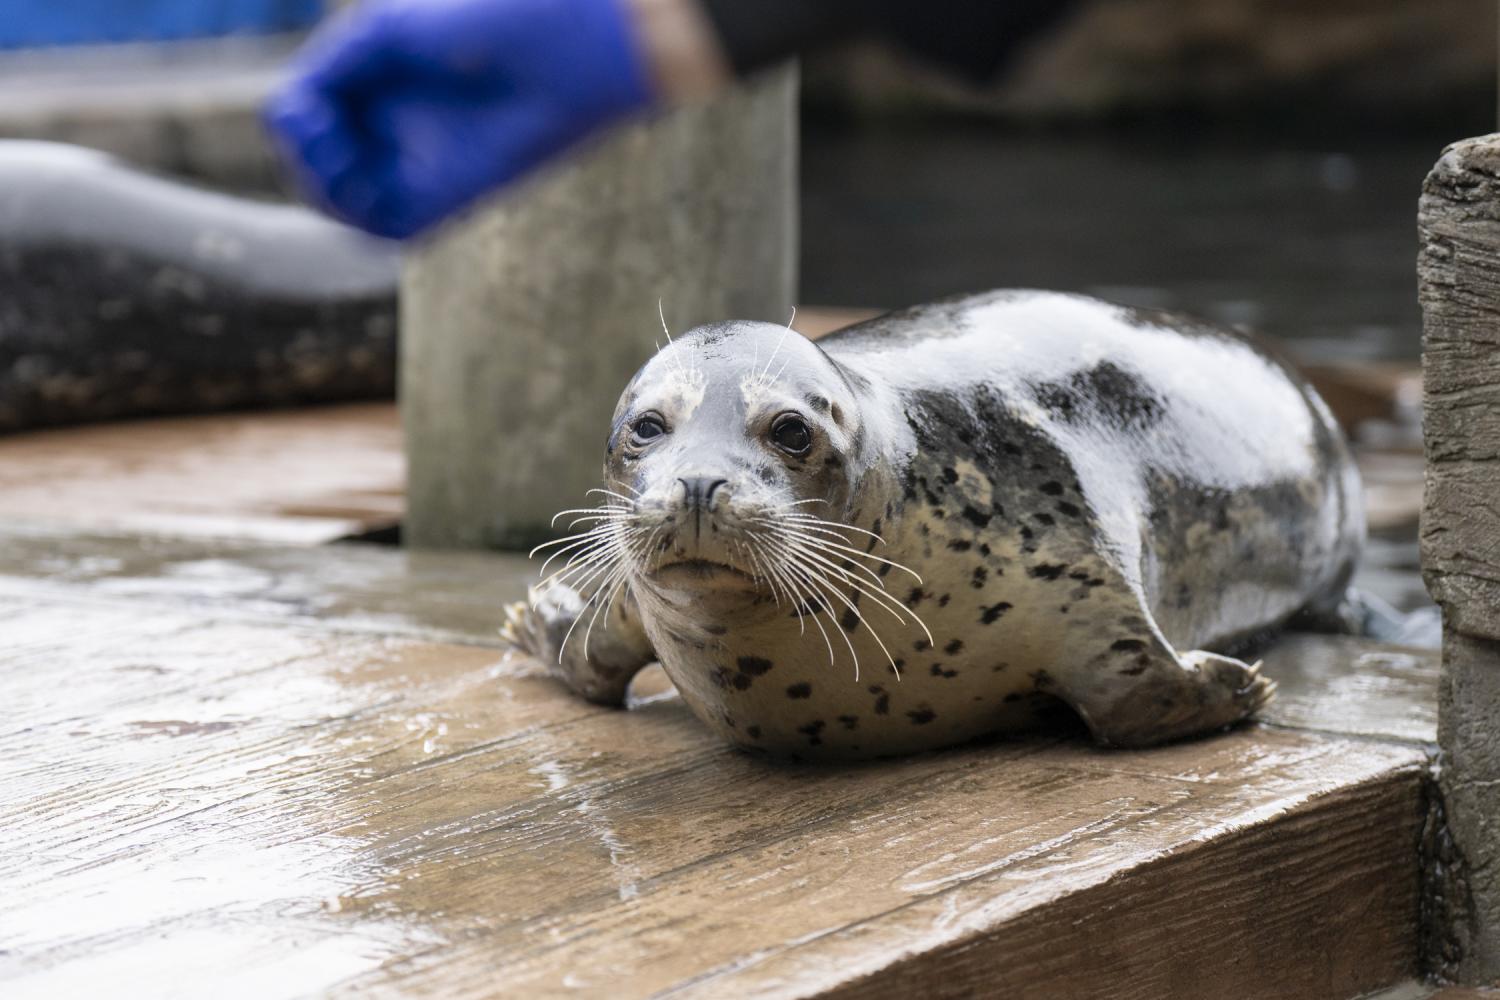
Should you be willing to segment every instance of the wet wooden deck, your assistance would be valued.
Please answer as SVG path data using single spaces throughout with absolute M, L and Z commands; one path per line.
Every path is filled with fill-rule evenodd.
M 377 546 L 292 544 L 326 540 L 298 518 L 376 524 L 389 513 L 379 485 L 390 466 L 358 459 L 302 480 L 261 463 L 237 501 L 177 529 L 186 480 L 63 476 L 49 506 L 44 479 L 11 462 L 0 481 L 0 697 L 8 709 L 0 734 L 0 996 L 121 996 L 954 996 L 1102 997 L 1347 996 L 1392 984 L 1416 972 L 1424 781 L 1434 734 L 1435 664 L 1431 654 L 1305 637 L 1283 643 L 1266 658 L 1284 693 L 1262 726 L 1150 752 L 1101 752 L 1075 738 L 1000 743 L 855 768 L 786 767 L 728 751 L 704 733 L 658 674 L 643 684 L 630 711 L 601 710 L 570 697 L 533 662 L 507 655 L 494 635 L 501 604 L 520 595 L 531 568 L 506 556 L 410 554 Z M 132 497 L 140 519 L 95 523 L 83 495 Z M 138 453 L 151 457 L 150 428 L 135 428 Z M 57 436 L 37 466 L 59 469 Z M 299 523 L 286 537 L 267 527 L 281 516 Z M 0 464 L 17 455 L 14 439 L 0 442 Z M 250 530 L 224 529 L 246 513 Z

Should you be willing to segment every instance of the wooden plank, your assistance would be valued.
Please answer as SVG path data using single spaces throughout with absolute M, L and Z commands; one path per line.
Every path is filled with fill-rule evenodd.
M 826 993 L 829 997 L 970 997 L 983 994 L 1065 998 L 1112 998 L 1335 997 L 1354 996 L 1413 972 L 1411 916 L 1418 902 L 1418 887 L 1411 871 L 1420 822 L 1418 776 L 1395 787 L 1370 784 L 1340 791 L 1275 823 L 1216 838 L 1212 849 L 1175 851 L 1121 878 L 1058 901 L 1043 912 L 1028 913 Z M 894 943 L 902 928 L 916 928 L 940 916 L 930 905 L 924 913 L 905 913 L 884 939 Z M 880 947 L 865 927 L 846 932 L 849 949 Z M 818 959 L 838 961 L 825 950 Z
M 117 604 L 0 596 L 0 696 L 16 707 L 0 735 L 0 992 L 13 997 L 106 989 L 132 974 L 144 993 L 217 991 L 229 967 L 265 997 L 331 992 L 478 997 L 524 995 L 828 995 L 952 967 L 971 985 L 1020 983 L 1033 957 L 1083 992 L 1124 973 L 1156 988 L 1203 962 L 1227 995 L 1359 988 L 1408 973 L 1415 950 L 1416 836 L 1425 753 L 1406 745 L 1252 728 L 1196 744 L 1117 754 L 1069 740 L 1003 743 L 849 768 L 785 767 L 728 750 L 708 736 L 676 698 L 657 698 L 630 712 L 605 711 L 571 698 L 532 662 L 489 649 L 251 620 L 224 621 L 135 598 Z M 1109 935 L 1140 942 L 1164 972 L 1141 971 Z M 1130 938 L 1137 923 L 1183 930 L 1175 938 Z M 1217 886 L 1227 902 L 1206 912 L 1181 900 L 1207 898 Z M 1214 916 L 1215 925 L 1170 923 L 1174 916 Z
M 1441 657 L 1437 650 L 1419 650 L 1348 637 L 1292 633 L 1283 637 L 1261 654 L 1266 675 L 1278 682 L 1277 698 L 1259 716 L 1266 723 L 1295 729 L 1432 744 L 1437 742 L 1437 707 Z
M 504 605 L 525 597 L 527 585 L 538 580 L 538 564 L 518 555 L 477 552 L 421 552 L 386 546 L 270 546 L 221 540 L 81 534 L 60 526 L 0 527 L 0 594 L 94 599 L 99 603 L 145 601 L 154 605 L 230 617 L 324 623 L 337 628 L 498 646 Z
M 1311 746 L 1299 740 L 1229 738 L 1169 759 L 1097 763 L 1060 748 L 1015 760 L 951 759 L 941 775 L 918 777 L 763 846 L 748 844 L 653 880 L 633 881 L 634 893 L 596 899 L 483 933 L 469 926 L 464 947 L 423 956 L 377 980 L 406 991 L 477 997 L 501 987 L 521 995 L 580 992 L 584 995 L 821 996 L 862 989 L 908 969 L 933 970 L 926 957 L 981 942 L 1016 921 L 1045 938 L 1097 903 L 1117 909 L 1130 905 L 1105 887 L 1134 887 L 1147 866 L 1206 842 L 1232 845 L 1220 862 L 1219 881 L 1237 862 L 1242 834 L 1273 815 L 1279 823 L 1311 805 L 1309 781 L 1353 777 L 1336 765 L 1354 745 Z M 1412 856 L 1419 816 L 1418 771 L 1389 759 L 1403 777 L 1383 768 L 1368 777 L 1375 785 L 1398 779 L 1397 805 L 1375 810 L 1382 820 L 1401 813 L 1396 846 L 1352 859 L 1350 875 L 1358 880 L 1374 871 L 1390 894 L 1368 901 L 1394 910 L 1372 921 L 1348 921 L 1343 884 L 1323 893 L 1320 868 L 1298 875 L 1309 854 L 1294 849 L 1274 868 L 1248 867 L 1242 877 L 1302 884 L 1300 894 L 1260 899 L 1230 933 L 1261 925 L 1252 953 L 1301 957 L 1287 933 L 1350 957 L 1359 974 L 1307 974 L 1298 963 L 1240 964 L 1224 995 L 1264 995 L 1263 987 L 1297 984 L 1299 996 L 1339 995 L 1411 974 L 1417 877 Z M 1061 941 L 1056 965 L 1033 968 L 1000 950 L 995 962 L 1014 962 L 1008 977 L 992 970 L 966 984 L 1005 995 L 1066 965 L 1079 967 L 1073 986 L 1093 976 L 1094 995 L 1119 995 L 1118 965 Z M 636 827 L 683 807 L 662 795 L 640 804 L 592 798 L 596 817 L 629 854 Z M 475 912 L 496 898 L 495 871 L 469 870 L 456 901 L 444 895 L 445 913 Z M 1349 812 L 1329 828 L 1329 813 L 1314 821 L 1335 856 L 1354 828 L 1368 829 L 1367 795 L 1347 801 Z M 1202 963 L 1223 941 L 1203 936 L 1172 944 L 1177 956 L 1151 952 L 1157 962 Z M 785 796 L 759 798 L 762 810 L 778 811 Z M 675 818 L 688 836 L 697 812 Z M 1272 765 L 1265 771 L 1245 766 L 1249 757 Z M 935 981 L 919 974 L 903 988 Z M 1276 790 L 1261 799 L 1264 781 Z
M 0 519 L 69 525 L 84 531 L 126 531 L 150 535 L 243 538 L 287 544 L 315 544 L 397 523 L 403 511 L 404 470 L 398 415 L 391 404 L 363 404 L 302 410 L 180 418 L 111 424 L 0 437 Z

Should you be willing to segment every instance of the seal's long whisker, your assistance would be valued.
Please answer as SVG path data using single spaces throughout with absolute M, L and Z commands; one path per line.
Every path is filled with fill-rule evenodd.
M 848 536 L 835 528 L 806 524 L 799 522 L 780 521 L 773 519 L 762 519 L 776 527 L 781 532 L 791 532 L 809 538 L 817 537 L 818 541 L 836 545 L 853 554 L 878 560 L 883 557 L 874 556 L 872 552 L 856 548 L 850 545 Z
M 594 538 L 578 542 L 573 545 L 550 554 L 543 564 L 539 571 L 542 575 L 539 579 L 539 584 L 550 584 L 554 578 L 582 562 L 592 560 L 609 549 L 609 538 Z M 550 576 L 546 575 L 547 569 L 553 561 L 565 555 L 568 557 L 563 565 Z
M 768 510 L 781 511 L 789 510 L 805 504 L 818 503 L 829 504 L 828 500 L 821 498 L 811 498 L 800 500 L 777 504 L 766 505 Z
M 613 515 L 584 515 L 576 518 L 568 524 L 568 530 L 572 530 L 583 524 L 588 524 L 592 522 L 597 526 L 598 522 L 615 522 L 623 519 Z
M 567 636 L 562 637 L 562 645 L 558 647 L 558 663 L 562 663 L 562 655 L 567 649 L 567 641 L 588 610 L 589 603 L 594 607 L 594 614 L 588 620 L 588 628 L 583 629 L 583 660 L 588 660 L 588 638 L 594 630 L 594 622 L 598 622 L 598 615 L 604 608 L 604 603 L 600 599 L 607 591 L 611 596 L 618 581 L 624 579 L 624 565 L 616 564 L 583 602 L 583 609 L 568 627 Z
M 851 531 L 865 536 L 874 538 L 882 544 L 886 544 L 886 540 L 880 535 L 872 531 L 852 525 L 816 517 L 805 512 L 795 512 L 785 515 L 788 521 L 793 521 L 797 523 L 815 525 L 837 529 L 843 531 Z
M 633 514 L 635 505 L 633 501 L 629 503 L 607 503 L 600 506 L 564 509 L 554 515 L 553 521 L 565 515 L 583 513 L 611 513 L 623 516 Z
M 810 531 L 819 530 L 823 534 L 837 534 L 830 528 L 819 529 L 807 526 L 792 527 L 786 524 L 776 526 L 785 533 L 800 535 L 804 540 L 826 544 L 836 549 L 842 554 L 871 560 L 909 574 L 920 584 L 924 583 L 919 574 L 902 564 L 827 538 L 815 538 L 804 533 Z
M 792 596 L 792 600 L 799 619 L 799 636 L 805 636 L 805 621 L 810 617 L 824 639 L 828 651 L 830 668 L 836 665 L 836 658 L 832 644 L 825 628 L 817 616 L 817 610 L 810 609 L 810 601 L 817 601 L 819 609 L 825 606 L 822 600 L 809 594 L 791 578 L 787 571 L 786 558 L 771 551 L 765 553 L 769 564 L 773 565 L 773 572 Z M 766 536 L 756 535 L 763 543 Z
M 543 574 L 552 561 L 570 550 L 574 550 L 563 568 L 541 581 L 538 586 L 543 588 L 561 583 L 566 577 L 610 554 L 629 533 L 629 526 L 614 524 L 603 524 L 580 536 L 578 541 L 562 548 L 550 555 L 542 567 Z
M 774 581 L 764 576 L 764 570 L 754 549 L 737 538 L 733 543 L 734 547 L 743 554 L 752 567 L 751 574 L 752 580 L 759 582 L 763 579 L 771 588 L 774 601 L 779 608 L 781 602 L 781 593 Z
M 658 524 L 647 536 L 645 541 L 640 550 L 644 557 L 652 552 L 657 539 L 665 529 L 666 525 Z
M 922 577 L 902 564 L 823 538 L 804 535 L 789 529 L 786 534 L 792 537 L 797 537 L 811 544 L 818 543 L 825 550 L 851 560 L 858 559 L 868 559 L 876 563 L 900 570 L 911 575 L 919 585 L 923 584 Z
M 601 544 L 588 550 L 576 553 L 559 569 L 539 582 L 538 589 L 543 590 L 551 587 L 564 585 L 570 577 L 577 576 L 581 579 L 584 571 L 613 556 L 614 548 L 613 544 Z
M 598 589 L 590 601 L 597 601 L 598 595 L 604 593 L 608 587 L 608 596 L 606 600 L 597 604 L 589 625 L 585 632 L 583 654 L 587 660 L 590 639 L 593 628 L 601 613 L 604 612 L 607 626 L 608 618 L 608 608 L 612 607 L 616 597 L 629 578 L 629 566 L 624 557 L 628 552 L 622 554 L 615 571 Z
M 836 663 L 835 653 L 830 639 L 825 628 L 817 616 L 817 611 L 809 609 L 808 604 L 809 600 L 817 600 L 820 607 L 824 606 L 821 599 L 807 595 L 799 589 L 796 605 L 798 609 L 799 629 L 799 637 L 805 635 L 805 622 L 807 618 L 811 617 L 815 626 L 823 637 L 828 651 L 830 668 L 834 667 Z M 857 669 L 857 655 L 855 659 Z
M 611 578 L 614 582 L 610 588 L 607 602 L 596 602 L 596 606 L 588 626 L 585 631 L 583 643 L 583 656 L 587 659 L 592 631 L 601 613 L 605 614 L 607 629 L 608 615 L 607 609 L 612 607 L 615 597 L 619 590 L 624 584 L 627 574 L 625 569 L 622 565 Z M 610 585 L 607 580 L 605 586 Z M 599 591 L 603 593 L 603 586 Z
M 560 547 L 553 553 L 553 557 L 580 544 L 591 545 L 602 545 L 627 534 L 634 529 L 632 525 L 618 521 L 608 521 L 594 526 L 577 536 L 578 542 Z
M 850 569 L 859 571 L 869 577 L 872 583 L 883 590 L 884 583 L 876 572 L 866 565 L 854 561 L 846 554 L 830 546 L 822 544 L 825 540 L 818 538 L 810 538 L 790 532 L 782 532 L 778 537 L 784 540 L 791 540 L 808 551 L 815 552 L 841 564 L 847 562 Z
M 899 570 L 912 576 L 920 585 L 923 581 L 921 576 L 906 565 L 849 545 L 844 542 L 837 542 L 825 538 L 819 539 L 849 555 L 872 560 L 876 562 Z M 786 531 L 801 533 L 814 530 L 808 527 L 794 527 L 788 526 Z
M 574 525 L 591 522 L 611 521 L 621 523 L 627 523 L 644 519 L 645 515 L 633 513 L 625 513 L 614 512 L 610 513 L 602 513 L 582 514 L 569 524 Z
M 743 550 L 758 573 L 763 573 L 771 589 L 777 606 L 781 605 L 782 588 L 776 579 L 762 562 L 760 555 L 752 546 L 741 544 L 738 546 Z M 751 540 L 763 545 L 764 541 L 758 534 L 752 531 L 746 531 Z M 805 635 L 805 625 L 799 614 L 799 636 Z M 795 599 L 788 593 L 788 600 L 795 607 Z
M 600 524 L 586 531 L 573 534 L 539 544 L 530 551 L 527 558 L 533 558 L 539 552 L 549 548 L 576 540 L 596 536 L 600 533 L 608 530 L 611 526 L 607 524 Z
M 559 646 L 558 659 L 560 665 L 571 636 L 591 604 L 595 604 L 595 610 L 585 631 L 583 657 L 587 658 L 589 641 L 592 629 L 604 607 L 611 606 L 619 589 L 630 576 L 630 564 L 626 556 L 639 557 L 639 552 L 633 547 L 617 539 L 596 569 L 573 588 L 584 598 L 583 610 L 573 621 Z
M 597 507 L 576 508 L 563 510 L 556 513 L 551 520 L 551 524 L 555 525 L 558 520 L 569 515 L 591 514 L 605 516 L 615 516 L 620 517 L 637 516 L 631 508 L 623 505 L 616 504 Z
M 571 566 L 590 553 L 601 549 L 605 544 L 605 540 L 601 538 L 590 538 L 576 542 L 569 546 L 561 548 L 550 554 L 539 569 L 539 578 L 545 579 L 547 567 L 555 560 L 567 554 L 572 553 L 564 565 Z
M 758 377 L 768 383 L 775 381 L 771 378 L 768 378 L 770 367 L 784 344 L 784 341 L 791 332 L 791 327 L 789 323 L 783 331 L 772 353 Z
M 859 579 L 852 576 L 854 570 L 871 578 L 869 583 L 859 580 L 862 586 L 872 586 L 881 594 L 886 594 L 885 581 L 871 568 L 854 561 L 832 546 L 826 546 L 821 538 L 804 538 L 790 532 L 783 532 L 777 540 L 784 544 L 789 544 L 802 552 L 815 556 L 823 565 L 850 579 Z
M 878 632 L 859 609 L 857 605 L 844 594 L 836 581 L 829 579 L 826 573 L 821 573 L 812 567 L 807 567 L 808 571 L 819 579 L 823 584 L 824 592 L 830 594 L 844 604 L 856 618 L 855 628 L 862 625 L 873 640 L 885 655 L 892 670 L 899 680 L 900 672 L 893 656 L 881 638 Z M 859 666 L 856 658 L 856 682 L 859 678 Z
M 533 548 L 528 554 L 528 558 L 534 558 L 536 554 L 546 549 L 580 540 L 597 537 L 606 526 L 597 526 L 586 531 L 572 534 L 542 543 Z
M 566 566 L 572 566 L 592 553 L 605 550 L 619 533 L 620 529 L 607 525 L 597 531 L 591 532 L 568 545 L 561 547 L 549 555 L 540 568 L 539 574 L 545 576 L 547 568 L 555 559 L 570 553 Z
M 846 532 L 852 532 L 875 540 L 881 544 L 887 544 L 886 539 L 876 532 L 851 525 L 806 515 L 799 512 L 782 516 L 785 523 L 809 530 L 820 530 L 836 534 L 846 542 L 850 541 Z
M 783 562 L 783 566 L 793 578 L 800 579 L 807 589 L 820 596 L 825 596 L 819 580 L 807 571 L 807 568 L 800 563 L 788 560 Z M 835 629 L 844 641 L 850 652 L 855 668 L 855 677 L 859 677 L 859 661 L 858 654 L 847 633 L 835 623 Z M 821 624 L 814 613 L 815 624 L 822 628 Z M 819 601 L 826 608 L 826 601 Z
M 821 607 L 829 606 L 817 592 L 817 586 L 794 562 L 790 562 L 783 558 L 780 563 L 780 570 L 788 579 L 803 583 L 798 589 L 798 601 L 806 608 L 809 596 Z M 828 667 L 835 666 L 834 645 L 828 635 L 828 631 L 817 618 L 817 612 L 811 612 L 811 618 L 818 631 L 823 634 L 823 642 L 828 643 Z M 844 632 L 835 622 L 834 629 L 849 648 L 849 654 L 853 659 L 853 672 L 858 679 L 859 673 L 859 655 Z
M 673 351 L 668 356 L 675 375 L 686 382 L 690 380 L 696 372 L 696 354 L 689 353 L 686 366 L 676 355 L 681 352 Z M 663 301 L 659 296 L 658 305 L 659 316 L 669 347 L 675 347 L 677 343 L 673 339 L 665 319 Z M 661 353 L 662 349 L 658 344 L 656 352 Z
M 768 577 L 771 579 L 773 587 L 780 586 L 788 595 L 788 600 L 797 615 L 799 623 L 799 637 L 806 635 L 805 623 L 806 619 L 805 606 L 800 592 L 779 570 L 778 561 L 770 551 L 758 554 L 751 549 L 752 557 L 758 564 L 763 554 L 766 561 Z M 759 532 L 749 531 L 750 537 L 765 547 L 766 539 Z M 830 656 L 830 667 L 835 663 L 831 644 L 825 632 L 824 636 Z
M 784 595 L 798 617 L 798 635 L 805 636 L 809 616 L 823 641 L 832 668 L 839 658 L 823 616 L 831 620 L 852 660 L 857 681 L 863 672 L 859 650 L 851 634 L 863 625 L 899 680 L 901 673 L 890 647 L 858 602 L 861 597 L 902 625 L 916 624 L 931 643 L 931 633 L 919 615 L 886 590 L 883 576 L 865 562 L 899 569 L 921 582 L 921 577 L 910 568 L 849 544 L 856 534 L 887 544 L 877 532 L 813 515 L 800 508 L 829 501 L 822 498 L 807 498 L 764 507 L 740 522 L 740 533 L 724 538 L 756 583 L 766 588 L 778 607 Z M 666 523 L 651 524 L 633 498 L 603 487 L 588 492 L 609 498 L 603 506 L 569 509 L 557 516 L 573 516 L 569 529 L 587 525 L 586 529 L 536 547 L 532 555 L 551 549 L 541 572 L 562 556 L 565 565 L 545 576 L 536 590 L 567 586 L 578 593 L 583 603 L 558 648 L 559 663 L 564 662 L 566 649 L 583 618 L 583 656 L 589 657 L 593 632 L 601 617 L 608 623 L 616 601 L 627 591 L 635 568 L 652 558 Z M 765 378 L 776 356 L 775 351 L 760 374 Z
M 907 616 L 924 631 L 929 643 L 933 641 L 926 625 L 913 609 L 906 607 L 884 590 L 873 588 L 823 557 L 811 553 L 803 552 L 804 556 L 824 567 L 824 574 L 831 572 L 837 574 L 849 586 L 870 597 L 873 602 L 896 618 L 899 623 L 906 624 Z
M 852 541 L 846 533 L 851 532 L 858 535 L 873 539 L 880 544 L 886 544 L 885 538 L 873 531 L 855 526 L 834 521 L 796 514 L 784 515 L 784 522 L 789 526 L 810 529 L 819 528 L 833 531 L 842 536 L 846 542 Z
M 586 598 L 583 606 L 584 610 L 579 613 L 573 620 L 564 636 L 563 641 L 559 644 L 558 653 L 558 664 L 562 664 L 568 642 L 570 641 L 571 637 L 579 622 L 583 620 L 588 604 L 592 602 L 592 597 Z M 585 660 L 587 656 L 587 648 L 585 648 Z
M 544 580 L 534 590 L 540 596 L 553 588 L 567 586 L 577 592 L 584 592 L 590 583 L 603 571 L 607 571 L 617 558 L 617 554 L 613 546 L 601 548 L 587 554 L 575 565 L 571 563 Z
M 604 488 L 595 488 L 587 491 L 587 495 L 591 495 L 598 494 L 613 497 L 622 501 L 632 508 L 636 506 L 637 501 L 632 498 Z
M 906 624 L 906 617 L 921 628 L 929 643 L 933 642 L 930 631 L 915 611 L 902 605 L 883 589 L 883 583 L 877 579 L 876 583 L 881 589 L 872 588 L 840 566 L 817 554 L 801 549 L 798 553 L 803 560 L 811 561 L 813 565 L 803 567 L 810 572 L 822 578 L 826 585 L 835 588 L 835 596 L 853 611 L 861 623 L 865 625 L 872 637 L 886 654 L 899 680 L 899 670 L 873 625 L 845 598 L 832 576 L 834 574 L 855 591 L 869 597 L 871 601 L 894 617 L 902 624 Z M 776 543 L 786 552 L 788 546 L 794 544 L 785 539 L 775 539 Z
M 851 525 L 837 525 L 833 522 L 807 522 L 780 517 L 761 517 L 766 522 L 776 526 L 784 531 L 811 532 L 836 540 L 845 547 L 849 546 L 849 535 L 844 534 L 844 531 L 859 531 Z M 867 549 L 854 549 L 862 556 L 872 555 Z M 885 541 L 873 532 L 865 531 L 864 534 L 870 535 L 878 541 Z

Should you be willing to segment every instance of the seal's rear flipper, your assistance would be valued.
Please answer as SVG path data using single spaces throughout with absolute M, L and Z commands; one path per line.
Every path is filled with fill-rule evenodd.
M 1216 731 L 1248 718 L 1273 698 L 1276 684 L 1260 674 L 1260 665 L 1197 649 L 1178 656 L 1163 640 L 1121 639 L 1087 666 L 1085 683 L 1072 682 L 1054 691 L 1077 711 L 1100 743 L 1114 746 L 1143 747 Z
M 1354 588 L 1349 588 L 1338 600 L 1325 606 L 1311 605 L 1294 615 L 1288 626 L 1295 630 L 1358 636 L 1386 643 L 1437 649 L 1441 642 L 1441 620 L 1437 608 L 1425 608 L 1409 613 L 1401 612 L 1377 596 Z
M 570 689 L 591 702 L 617 707 L 624 705 L 628 688 L 635 675 L 657 657 L 641 626 L 639 614 L 628 591 L 600 609 L 601 594 L 587 600 L 569 587 L 556 584 L 531 591 L 529 603 L 517 602 L 506 608 L 507 622 L 501 629 L 501 636 L 518 649 L 544 662 Z

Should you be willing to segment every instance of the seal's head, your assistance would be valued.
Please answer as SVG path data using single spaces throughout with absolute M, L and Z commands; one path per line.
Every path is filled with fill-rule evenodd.
M 846 522 L 860 476 L 862 436 L 854 381 L 809 340 L 783 326 L 741 322 L 697 328 L 656 355 L 631 381 L 615 410 L 604 471 L 611 499 L 621 507 L 624 556 L 638 587 L 702 599 L 757 594 L 766 601 L 807 588 L 799 578 L 778 579 L 778 569 L 794 553 L 819 570 L 843 561 L 839 549 L 860 537 Z

